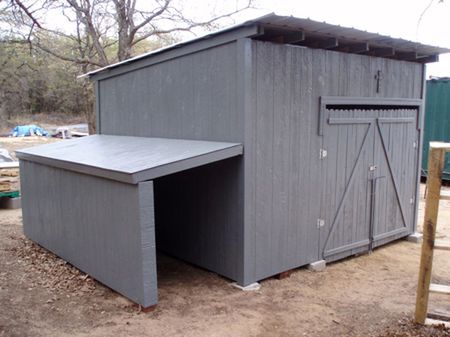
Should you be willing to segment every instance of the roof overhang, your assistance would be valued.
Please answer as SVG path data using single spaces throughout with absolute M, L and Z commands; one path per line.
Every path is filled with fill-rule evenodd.
M 125 65 L 149 58 L 161 58 L 165 54 L 171 53 L 168 58 L 171 58 L 190 53 L 217 45 L 224 44 L 242 38 L 251 38 L 264 41 L 337 51 L 421 63 L 437 62 L 440 54 L 450 52 L 450 49 L 426 45 L 420 43 L 341 26 L 290 16 L 280 16 L 273 13 L 190 40 L 179 43 L 131 58 L 127 60 L 98 69 L 81 76 L 87 76 L 91 77 Z
M 42 145 L 16 151 L 17 157 L 21 160 L 29 161 L 49 166 L 132 184 L 136 184 L 140 182 L 149 180 L 241 155 L 244 147 L 239 143 L 232 143 L 162 138 L 131 137 L 127 136 L 99 135 L 94 135 L 76 139 Z

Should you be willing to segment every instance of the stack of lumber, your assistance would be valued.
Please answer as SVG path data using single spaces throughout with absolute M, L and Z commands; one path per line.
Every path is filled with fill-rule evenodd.
M 0 193 L 5 193 L 19 191 L 20 188 L 19 171 L 18 163 L 0 163 Z

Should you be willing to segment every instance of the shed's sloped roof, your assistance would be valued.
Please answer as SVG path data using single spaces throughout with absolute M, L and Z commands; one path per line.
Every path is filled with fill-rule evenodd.
M 299 35 L 300 39 L 297 44 L 318 48 L 322 48 L 354 53 L 359 53 L 377 56 L 420 62 L 425 62 L 434 61 L 434 58 L 428 58 L 443 53 L 450 52 L 450 49 L 426 45 L 420 43 L 378 34 L 351 28 L 334 25 L 323 22 L 319 22 L 308 19 L 285 16 L 270 15 L 254 20 L 264 26 L 264 35 L 269 36 L 283 36 L 279 33 L 283 30 L 298 30 L 303 32 L 304 36 Z
M 422 63 L 436 62 L 439 54 L 450 52 L 450 49 L 426 45 L 419 43 L 351 28 L 315 21 L 310 19 L 298 18 L 290 16 L 280 16 L 272 13 L 267 15 L 190 40 L 182 42 L 131 58 L 90 72 L 83 76 L 90 76 L 147 58 L 203 41 L 217 39 L 217 44 L 226 43 L 244 37 L 279 43 L 299 45 L 309 47 L 376 56 Z M 219 39 L 226 34 L 230 35 L 228 39 Z M 243 30 L 247 27 L 255 27 L 256 29 Z M 199 46 L 199 50 L 205 48 Z
M 26 160 L 64 169 L 133 184 L 174 173 L 243 154 L 243 146 L 238 143 L 230 143 L 207 141 L 201 141 L 177 139 L 136 137 L 104 135 L 94 135 L 86 137 L 43 145 L 21 150 L 16 152 L 19 159 Z

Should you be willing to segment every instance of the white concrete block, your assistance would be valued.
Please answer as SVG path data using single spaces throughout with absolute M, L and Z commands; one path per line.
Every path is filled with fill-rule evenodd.
M 309 264 L 308 267 L 308 268 L 310 271 L 319 272 L 324 271 L 326 267 L 326 261 L 324 260 L 320 260 Z
M 230 284 L 234 287 L 239 289 L 243 291 L 256 291 L 260 290 L 261 286 L 257 281 L 246 286 L 241 286 L 236 283 L 234 283 Z
M 406 240 L 410 242 L 417 243 L 421 243 L 422 241 L 423 235 L 417 232 L 415 232 L 406 237 Z

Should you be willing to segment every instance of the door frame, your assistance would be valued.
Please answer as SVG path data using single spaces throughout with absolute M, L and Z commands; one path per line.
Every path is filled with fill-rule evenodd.
M 422 99 L 392 98 L 361 97 L 360 97 L 334 96 L 320 96 L 319 115 L 318 135 L 323 137 L 323 130 L 325 122 L 326 110 L 328 105 L 365 106 L 397 106 L 417 108 L 418 109 L 417 124 L 417 129 L 421 131 L 422 127 L 423 101 Z
M 416 118 L 416 128 L 418 135 L 417 141 L 418 153 L 416 160 L 416 188 L 414 202 L 415 211 L 413 213 L 413 226 L 412 230 L 416 232 L 417 224 L 417 206 L 419 198 L 419 192 L 421 161 L 422 134 L 423 122 L 423 110 L 424 108 L 422 99 L 400 98 L 388 98 L 366 97 L 327 96 L 320 96 L 319 112 L 318 133 L 322 140 L 321 143 L 323 148 L 323 142 L 324 136 L 323 132 L 326 121 L 326 111 L 328 106 L 338 105 L 343 106 L 354 106 L 363 109 L 369 107 L 378 107 L 382 109 L 384 105 L 385 107 L 390 106 L 409 108 L 416 108 L 418 112 Z M 320 242 L 318 245 L 318 253 L 320 258 L 323 252 L 320 252 Z M 322 210 L 324 205 L 319 205 L 320 213 Z M 319 213 L 318 219 L 322 216 Z M 320 168 L 322 172 L 322 162 Z

